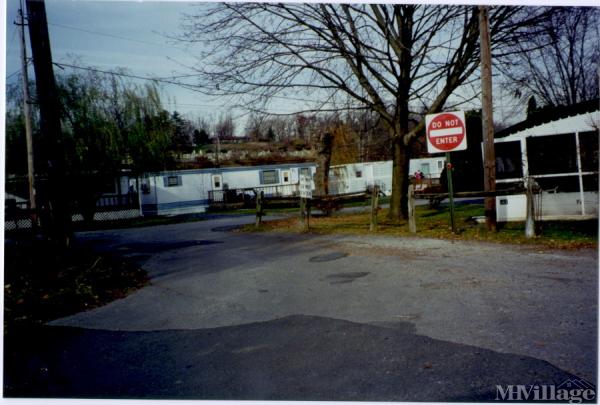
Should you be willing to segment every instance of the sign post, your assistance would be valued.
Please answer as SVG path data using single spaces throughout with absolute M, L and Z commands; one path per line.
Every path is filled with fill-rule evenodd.
M 451 225 L 452 233 L 456 233 L 455 221 L 454 214 L 454 198 L 453 185 L 452 166 L 450 157 L 450 153 L 446 153 L 446 169 L 448 189 L 450 206 L 450 211 Z
M 446 165 L 448 185 L 448 190 L 450 206 L 450 216 L 452 233 L 456 233 L 454 214 L 454 196 L 452 172 L 453 170 L 450 157 L 450 152 L 463 150 L 467 149 L 466 124 L 463 110 L 454 112 L 446 112 L 435 114 L 426 115 L 426 132 L 428 153 L 445 153 L 446 157 Z
M 312 199 L 312 180 L 310 176 L 306 175 L 300 175 L 299 182 L 299 192 L 301 200 L 300 203 L 300 213 L 303 224 L 305 230 L 309 230 L 310 206 L 310 199 Z

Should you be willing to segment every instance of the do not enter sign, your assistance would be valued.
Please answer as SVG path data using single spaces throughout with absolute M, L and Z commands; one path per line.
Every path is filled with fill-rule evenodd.
M 466 131 L 464 111 L 457 111 L 455 112 L 448 112 L 426 115 L 426 131 L 428 150 L 429 153 L 449 152 L 463 150 L 467 149 Z

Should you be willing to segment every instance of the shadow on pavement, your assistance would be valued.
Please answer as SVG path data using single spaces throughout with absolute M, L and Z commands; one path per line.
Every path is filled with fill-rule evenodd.
M 496 397 L 496 385 L 523 384 L 559 384 L 573 376 L 541 360 L 443 341 L 417 335 L 413 324 L 405 322 L 390 324 L 362 324 L 327 318 L 297 315 L 263 322 L 214 329 L 141 332 L 123 332 L 46 326 L 35 329 L 12 331 L 5 338 L 4 395 L 8 397 L 154 398 L 169 399 L 306 400 L 382 401 L 493 401 Z

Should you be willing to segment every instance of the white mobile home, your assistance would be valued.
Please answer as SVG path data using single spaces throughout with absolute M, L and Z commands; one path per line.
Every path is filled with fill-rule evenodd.
M 393 161 L 384 161 L 346 164 L 332 166 L 330 169 L 329 192 L 332 194 L 339 194 L 357 192 L 361 192 L 374 185 L 379 185 L 382 191 L 386 195 L 390 195 L 392 190 L 392 175 Z M 438 184 L 441 173 L 444 167 L 445 160 L 444 156 L 415 159 L 411 159 L 409 166 L 409 175 L 412 176 L 419 170 L 424 176 L 422 184 Z
M 437 183 L 439 179 L 444 168 L 445 159 L 444 155 L 440 157 L 433 157 L 413 159 L 410 160 L 409 169 L 409 175 L 414 176 L 417 171 L 419 171 L 424 175 L 424 179 L 428 179 L 432 180 Z
M 362 192 L 374 185 L 378 185 L 383 193 L 387 195 L 391 194 L 392 184 L 392 161 L 380 161 L 376 162 L 355 163 L 331 166 L 329 173 L 329 194 L 341 194 L 357 192 Z
M 598 217 L 598 144 L 599 132 L 597 126 L 600 122 L 600 111 L 592 111 L 549 122 L 521 130 L 503 138 L 495 139 L 497 182 L 498 189 L 522 185 L 528 177 L 534 179 L 542 190 L 536 199 L 537 218 L 542 220 L 583 219 Z M 525 217 L 525 194 L 497 197 L 496 204 L 498 221 L 523 221 Z
M 251 198 L 254 194 L 254 190 L 263 191 L 265 195 L 290 196 L 298 195 L 299 174 L 309 174 L 313 176 L 317 166 L 312 163 L 299 163 L 297 164 L 286 164 L 242 167 L 231 167 L 161 172 L 146 174 L 141 180 L 141 206 L 144 215 L 173 215 L 189 213 L 203 213 L 211 202 L 226 202 L 229 197 L 240 199 Z

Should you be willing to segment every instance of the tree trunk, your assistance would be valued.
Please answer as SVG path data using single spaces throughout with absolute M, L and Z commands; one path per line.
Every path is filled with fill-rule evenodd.
M 327 195 L 329 191 L 328 187 L 329 171 L 331 159 L 333 142 L 333 134 L 328 131 L 323 134 L 320 140 L 320 147 L 317 158 L 317 167 L 315 175 L 315 194 L 320 195 Z
M 409 162 L 408 155 L 408 147 L 403 143 L 402 138 L 397 136 L 394 141 L 393 150 L 392 188 L 392 193 L 388 218 L 393 221 L 404 220 L 408 218 L 408 184 L 409 186 L 408 175 Z

